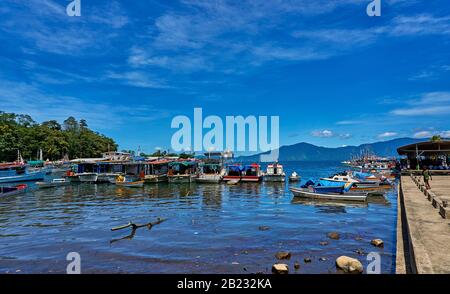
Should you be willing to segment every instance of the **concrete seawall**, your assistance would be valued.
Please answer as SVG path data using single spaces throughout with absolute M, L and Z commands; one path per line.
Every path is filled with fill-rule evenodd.
M 450 273 L 450 210 L 446 206 L 446 202 L 450 200 L 450 176 L 433 176 L 433 181 L 431 182 L 432 190 L 426 190 L 419 176 L 401 176 L 398 195 L 397 251 L 396 268 L 397 274 L 408 273 L 418 273 L 422 274 L 441 273 Z

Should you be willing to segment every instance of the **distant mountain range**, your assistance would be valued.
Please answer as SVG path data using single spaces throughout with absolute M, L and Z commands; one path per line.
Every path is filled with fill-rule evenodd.
M 350 146 L 334 148 L 321 147 L 304 142 L 280 147 L 279 157 L 279 161 L 342 161 L 350 159 L 354 156 L 358 156 L 365 153 L 369 152 L 378 156 L 389 157 L 398 156 L 397 152 L 397 148 L 406 145 L 424 141 L 423 139 L 403 138 L 393 139 L 393 140 L 364 144 L 357 146 Z M 237 158 L 238 161 L 258 161 L 262 153 L 249 156 L 242 156 Z

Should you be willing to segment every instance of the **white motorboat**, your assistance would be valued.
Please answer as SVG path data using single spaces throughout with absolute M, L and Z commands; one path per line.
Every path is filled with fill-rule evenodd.
M 266 172 L 263 176 L 263 181 L 268 182 L 285 182 L 286 175 L 281 164 L 275 163 L 273 164 L 268 164 Z
M 290 191 L 294 194 L 294 197 L 314 199 L 332 200 L 347 201 L 351 201 L 366 202 L 368 194 L 366 193 L 346 192 L 348 193 L 319 193 L 314 191 L 307 188 L 290 187 Z
M 98 177 L 98 174 L 96 173 L 80 173 L 79 172 L 78 177 L 81 183 L 82 182 L 93 183 L 97 181 Z
M 300 176 L 294 171 L 289 177 L 289 182 L 297 182 L 301 180 L 301 176 Z
M 373 180 L 367 181 L 360 181 L 355 179 L 350 175 L 334 175 L 333 177 L 327 178 L 321 178 L 320 180 L 328 181 L 331 182 L 352 183 L 354 184 L 353 187 L 358 188 L 374 188 L 379 187 L 380 182 L 377 180 L 371 181 Z

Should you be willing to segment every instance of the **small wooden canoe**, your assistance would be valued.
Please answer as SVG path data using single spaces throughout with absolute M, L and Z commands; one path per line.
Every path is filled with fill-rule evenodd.
M 295 197 L 314 199 L 335 200 L 342 201 L 352 201 L 365 202 L 367 198 L 367 193 L 347 192 L 349 193 L 318 193 L 310 190 L 306 188 L 302 188 L 290 187 L 290 191 L 294 194 L 294 198 Z
M 144 182 L 142 179 L 141 181 L 127 182 L 116 182 L 116 185 L 124 187 L 137 188 L 143 187 L 144 186 Z

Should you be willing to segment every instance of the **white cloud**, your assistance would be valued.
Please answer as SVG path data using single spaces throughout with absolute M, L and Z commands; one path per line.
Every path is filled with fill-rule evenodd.
M 343 133 L 345 134 L 341 134 L 340 133 L 339 138 L 344 140 L 352 138 L 352 135 L 349 133 Z
M 398 135 L 398 133 L 396 132 L 386 132 L 379 134 L 377 137 L 381 139 L 394 137 Z
M 431 132 L 429 131 L 418 131 L 420 132 L 416 132 L 413 136 L 415 138 L 420 138 L 418 139 L 427 138 L 431 138 L 433 136 Z
M 402 116 L 410 116 L 433 115 L 443 115 L 450 114 L 450 92 L 432 92 L 430 93 L 426 93 L 422 95 L 417 99 L 413 99 L 405 102 L 408 106 L 394 110 L 390 112 L 395 115 Z
M 128 17 L 124 14 L 124 10 L 117 1 L 109 1 L 108 5 L 83 6 L 84 10 L 89 10 L 89 13 L 83 13 L 83 17 L 68 17 L 66 14 L 66 6 L 62 3 L 50 0 L 29 0 L 25 1 L 12 1 L 11 11 L 5 14 L 0 13 L 0 24 L 2 30 L 15 37 L 23 39 L 23 51 L 34 53 L 40 51 L 61 55 L 76 56 L 84 54 L 104 54 L 104 50 L 110 46 L 110 41 L 118 36 L 117 30 L 125 26 L 129 21 Z M 7 0 L 2 1 L 11 2 Z
M 335 134 L 331 131 L 329 130 L 317 130 L 315 131 L 311 132 L 312 136 L 316 137 L 327 138 L 335 136 L 333 135 Z
M 413 134 L 414 138 L 430 138 L 435 135 L 438 135 L 442 137 L 443 138 L 450 138 L 450 130 L 446 130 L 444 131 L 420 131 Z
M 128 72 L 109 72 L 106 74 L 106 78 L 117 80 L 123 84 L 137 87 L 146 88 L 168 88 L 169 86 L 163 81 L 152 77 L 148 74 L 144 72 L 136 71 L 130 71 Z
M 125 104 L 102 102 L 90 101 L 77 97 L 60 95 L 47 92 L 35 85 L 22 82 L 16 82 L 5 80 L 0 80 L 0 110 L 7 112 L 22 113 L 31 115 L 35 119 L 39 121 L 53 119 L 62 121 L 68 117 L 73 116 L 79 119 L 86 119 L 90 125 L 98 129 L 112 129 L 116 127 L 127 123 L 127 117 L 133 117 L 133 121 L 150 121 L 160 119 L 169 115 L 167 110 L 161 109 L 157 109 L 149 105 L 130 106 Z
M 443 35 L 450 34 L 450 16 L 440 17 L 436 17 L 432 15 L 428 14 L 419 14 L 421 15 L 405 16 L 398 16 L 393 19 L 391 28 L 388 34 L 395 36 L 438 35 Z
M 344 121 L 339 121 L 335 123 L 338 125 L 351 125 L 363 123 L 363 121 L 361 120 L 342 120 Z
M 446 130 L 448 131 L 442 131 L 440 134 L 441 137 L 444 138 L 450 138 L 450 130 Z

